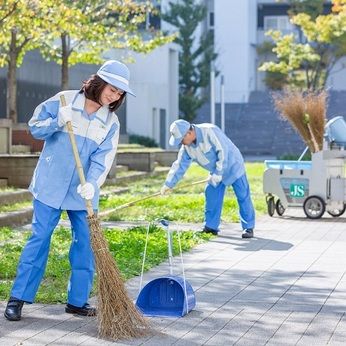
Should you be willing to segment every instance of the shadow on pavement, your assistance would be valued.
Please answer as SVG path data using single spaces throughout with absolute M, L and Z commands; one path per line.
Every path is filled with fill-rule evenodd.
M 284 242 L 276 240 L 265 238 L 255 236 L 254 238 L 248 239 L 243 239 L 237 237 L 227 236 L 221 236 L 223 235 L 217 237 L 216 242 L 226 242 L 234 246 L 234 250 L 247 251 L 259 251 L 263 250 L 268 251 L 286 251 L 293 247 L 293 244 L 288 242 Z M 237 240 L 234 242 L 229 240 Z

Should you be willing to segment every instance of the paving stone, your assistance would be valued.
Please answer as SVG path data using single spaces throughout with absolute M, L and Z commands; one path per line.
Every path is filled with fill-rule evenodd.
M 239 225 L 223 223 L 221 235 L 183 255 L 186 278 L 194 288 L 197 302 L 196 307 L 191 313 L 181 318 L 150 318 L 154 331 L 153 335 L 140 339 L 109 341 L 97 339 L 97 320 L 88 320 L 65 314 L 62 305 L 50 305 L 34 304 L 24 306 L 22 320 L 16 323 L 0 319 L 0 345 L 91 345 L 229 345 L 328 345 L 345 345 L 346 335 L 346 260 L 344 246 L 346 241 L 345 218 L 325 218 L 315 221 L 306 219 L 300 210 L 288 210 L 284 217 L 263 217 L 259 219 L 253 240 L 241 240 Z M 142 286 L 152 280 L 168 273 L 168 263 L 166 262 L 143 275 Z M 135 300 L 139 291 L 140 278 L 136 277 L 126 282 L 130 296 Z M 176 229 L 183 230 L 190 229 L 199 231 L 202 224 L 171 224 Z M 179 257 L 175 261 L 175 275 L 182 275 Z M 107 223 L 107 227 L 126 228 L 128 223 Z M 1 302 L 0 309 L 5 309 L 5 302 Z

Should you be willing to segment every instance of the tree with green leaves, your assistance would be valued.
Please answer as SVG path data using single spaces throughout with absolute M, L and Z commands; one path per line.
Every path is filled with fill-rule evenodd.
M 51 31 L 42 43 L 41 52 L 46 59 L 54 61 L 61 65 L 61 89 L 68 89 L 68 75 L 69 67 L 78 63 L 102 63 L 102 53 L 113 48 L 129 50 L 147 53 L 157 47 L 173 40 L 173 37 L 163 35 L 161 32 L 146 32 L 145 38 L 140 27 L 145 21 L 147 16 L 154 10 L 149 2 L 142 3 L 132 0 L 115 0 L 111 1 L 101 0 L 86 1 L 82 0 L 70 0 L 57 3 L 52 9 L 54 13 L 54 20 L 52 24 Z
M 204 5 L 193 0 L 187 0 L 176 3 L 169 2 L 169 10 L 163 15 L 163 19 L 174 26 L 178 29 L 178 35 L 174 41 L 182 48 L 179 54 L 179 84 L 180 88 L 179 95 L 179 105 L 181 117 L 191 122 L 195 118 L 197 111 L 205 101 L 206 97 L 201 93 L 202 89 L 208 86 L 210 82 L 210 71 L 211 63 L 216 59 L 217 55 L 214 51 L 213 32 L 208 32 L 201 36 L 198 47 L 193 48 L 193 44 L 196 30 L 201 22 L 206 18 L 207 13 L 207 9 Z
M 0 25 L 2 25 L 2 24 L 6 19 L 7 18 L 13 14 L 17 8 L 18 3 L 16 2 L 18 1 L 12 1 L 4 0 L 0 8 Z
M 60 63 L 62 67 L 62 88 L 66 89 L 68 85 L 68 66 L 78 63 L 102 63 L 101 53 L 112 48 L 118 48 L 147 53 L 156 47 L 171 41 L 174 37 L 164 35 L 160 32 L 146 33 L 145 39 L 139 28 L 153 8 L 148 2 L 140 3 L 133 0 L 91 0 L 87 2 L 80 0 L 66 0 L 62 1 L 46 0 L 2 0 L 0 4 L 0 67 L 7 67 L 7 104 L 6 117 L 12 119 L 15 124 L 17 120 L 16 96 L 17 92 L 16 69 L 21 65 L 26 52 L 38 48 L 47 59 Z
M 331 71 L 340 58 L 346 56 L 346 2 L 343 0 L 332 0 L 333 12 L 325 15 L 321 14 L 314 18 L 310 15 L 306 13 L 299 13 L 291 17 L 291 20 L 301 31 L 305 40 L 299 42 L 293 33 L 288 35 L 283 35 L 278 31 L 269 31 L 267 34 L 271 37 L 274 42 L 274 46 L 273 51 L 276 55 L 276 61 L 271 61 L 263 63 L 259 70 L 266 71 L 277 72 L 287 76 L 288 84 L 295 87 L 305 88 L 313 90 L 317 90 L 324 87 Z
M 289 4 L 290 8 L 288 12 L 289 17 L 293 17 L 300 13 L 305 13 L 310 15 L 313 20 L 319 15 L 323 13 L 323 8 L 324 0 L 289 0 L 284 2 Z M 283 88 L 287 85 L 287 75 L 277 71 L 274 72 L 267 70 L 264 79 L 264 84 L 272 90 L 279 90 Z M 272 40 L 265 40 L 261 45 L 257 46 L 257 53 L 260 58 L 260 64 L 267 60 L 271 58 L 273 54 L 273 49 L 275 45 Z M 302 32 L 298 27 L 298 42 L 302 43 L 305 38 L 304 37 Z
M 6 117 L 10 119 L 15 123 L 17 122 L 17 117 L 16 96 L 17 92 L 16 73 L 17 67 L 21 65 L 24 56 L 26 52 L 37 47 L 38 43 L 43 37 L 49 23 L 47 20 L 50 6 L 47 1 L 39 0 L 5 0 L 0 2 L 0 67 L 7 67 Z

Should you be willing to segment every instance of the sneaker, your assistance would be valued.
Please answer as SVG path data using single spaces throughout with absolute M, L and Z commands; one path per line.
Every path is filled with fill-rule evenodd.
M 218 235 L 219 231 L 220 230 L 216 230 L 209 227 L 208 226 L 204 226 L 203 230 L 202 232 L 206 233 L 210 233 L 214 235 Z
M 4 315 L 8 321 L 19 321 L 21 318 L 21 313 L 24 302 L 24 301 L 18 299 L 13 297 L 10 297 L 5 310 Z
M 254 232 L 253 229 L 249 228 L 250 229 L 244 229 L 242 233 L 242 238 L 252 238 L 254 236 Z
M 75 314 L 83 316 L 96 316 L 97 313 L 96 308 L 91 306 L 87 303 L 81 307 L 77 307 L 73 305 L 69 304 L 66 305 L 65 310 L 66 313 Z

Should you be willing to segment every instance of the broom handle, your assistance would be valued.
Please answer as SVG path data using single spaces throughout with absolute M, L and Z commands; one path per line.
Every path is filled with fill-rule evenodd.
M 152 194 L 141 198 L 124 204 L 117 207 L 113 209 L 107 210 L 103 212 L 100 212 L 98 216 L 103 217 L 122 209 L 129 207 L 139 202 L 152 198 L 161 194 L 161 192 L 157 192 Z M 210 179 L 204 179 L 202 180 L 201 180 L 180 186 L 177 188 L 175 188 L 175 190 L 196 185 L 207 182 Z
M 71 121 L 68 121 L 66 124 L 72 147 L 74 157 L 81 185 L 84 185 L 86 182 L 82 164 L 80 158 L 75 138 Z M 94 214 L 91 200 L 89 200 L 85 199 L 85 200 L 88 216 L 93 216 Z M 62 95 L 60 97 L 61 104 L 62 106 L 66 106 L 66 102 L 65 97 L 66 96 Z

